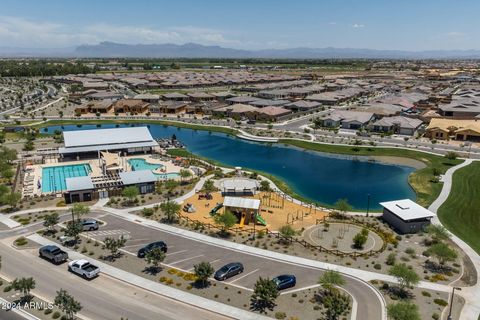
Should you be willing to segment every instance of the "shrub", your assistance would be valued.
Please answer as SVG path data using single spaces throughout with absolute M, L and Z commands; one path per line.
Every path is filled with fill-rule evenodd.
M 387 256 L 386 263 L 388 265 L 394 265 L 396 262 L 396 255 L 395 253 L 391 253 Z
M 434 299 L 434 303 L 436 304 L 444 307 L 448 305 L 448 302 L 442 299 L 438 298 L 436 299 Z
M 52 314 L 52 318 L 54 319 L 58 319 L 61 315 L 60 312 L 56 311 Z
M 286 316 L 285 312 L 276 312 L 275 315 L 275 319 L 285 319 L 286 317 Z
M 24 237 L 23 236 L 18 238 L 17 238 L 14 242 L 16 246 L 23 246 L 27 244 L 28 242 L 28 240 Z
M 381 264 L 377 263 L 374 265 L 374 267 L 376 270 L 380 270 L 381 268 Z
M 441 319 L 440 318 L 439 314 L 435 313 L 432 314 L 432 319 L 437 320 Z
M 410 255 L 415 255 L 415 253 L 416 253 L 414 249 L 409 247 L 409 248 L 406 249 L 405 252 L 406 253 Z
M 10 292 L 12 288 L 11 286 L 6 286 L 3 290 L 3 292 Z
M 44 312 L 45 315 L 47 315 L 53 312 L 51 309 L 45 309 Z
M 430 293 L 426 291 L 423 291 L 421 292 L 423 296 L 427 297 L 431 297 L 431 294 Z

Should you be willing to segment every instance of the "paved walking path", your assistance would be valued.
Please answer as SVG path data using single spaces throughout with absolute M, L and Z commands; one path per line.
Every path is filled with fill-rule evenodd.
M 461 311 L 460 319 L 478 319 L 480 312 L 480 304 L 478 298 L 480 295 L 480 283 L 477 279 L 477 283 L 473 286 L 467 287 L 463 287 L 461 291 L 457 291 L 457 294 L 461 296 L 465 299 L 465 304 Z M 436 213 L 441 206 L 447 199 L 450 193 L 452 186 L 454 172 L 459 169 L 471 164 L 475 160 L 467 159 L 463 163 L 449 169 L 448 169 L 443 177 L 443 188 L 438 198 L 430 205 L 429 210 Z M 478 278 L 480 275 L 480 256 L 472 248 L 453 233 L 451 238 L 467 255 L 471 260 L 475 268 Z M 441 222 L 437 216 L 431 221 L 433 223 L 441 225 Z
M 85 259 L 94 262 L 100 268 L 101 272 L 122 281 L 170 298 L 188 304 L 228 317 L 236 319 L 254 320 L 271 319 L 262 315 L 234 307 L 205 298 L 152 281 L 102 262 L 91 258 L 77 252 L 61 246 L 60 245 L 37 234 L 33 234 L 27 237 L 27 238 L 42 245 L 54 244 L 60 247 L 68 253 L 70 259 Z

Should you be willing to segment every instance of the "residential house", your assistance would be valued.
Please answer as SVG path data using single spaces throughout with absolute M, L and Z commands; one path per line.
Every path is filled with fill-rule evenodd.
M 391 117 L 385 117 L 372 123 L 371 126 L 372 130 L 376 132 L 387 132 L 396 134 L 407 135 L 414 135 L 418 128 L 422 125 L 423 121 L 415 118 L 411 118 L 402 116 L 395 116 Z
M 123 99 L 115 102 L 113 106 L 115 113 L 127 113 L 140 114 L 146 112 L 148 109 L 149 103 L 138 99 Z
M 426 130 L 425 136 L 433 139 L 446 140 L 453 138 L 453 139 L 463 141 L 467 141 L 480 142 L 480 119 L 470 120 L 457 120 L 437 118 L 432 118 Z
M 340 127 L 346 129 L 359 129 L 367 126 L 370 121 L 374 118 L 374 114 L 370 112 L 365 112 L 342 110 L 335 110 L 330 113 L 322 119 L 324 127 Z
M 259 108 L 256 112 L 256 117 L 255 115 L 256 120 L 265 121 L 276 121 L 278 118 L 292 113 L 292 110 L 286 109 L 282 107 L 272 106 L 268 106 L 263 108 Z

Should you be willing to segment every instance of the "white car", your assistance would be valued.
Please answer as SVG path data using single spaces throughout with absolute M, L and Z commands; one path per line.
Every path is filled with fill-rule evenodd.
M 98 267 L 93 265 L 88 261 L 84 259 L 79 259 L 81 260 L 74 260 L 68 263 L 68 270 L 81 276 L 86 279 L 91 279 L 99 275 L 100 271 Z

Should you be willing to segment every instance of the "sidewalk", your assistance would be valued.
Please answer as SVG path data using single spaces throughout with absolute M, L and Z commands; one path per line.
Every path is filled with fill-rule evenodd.
M 473 286 L 469 287 L 463 287 L 461 291 L 457 291 L 457 294 L 461 296 L 465 299 L 465 304 L 461 311 L 461 319 L 478 319 L 480 312 L 480 303 L 478 303 L 478 298 L 480 295 L 480 283 L 477 279 L 477 283 Z M 447 171 L 443 177 L 443 187 L 439 196 L 430 206 L 429 210 L 436 213 L 441 206 L 447 199 L 450 193 L 452 186 L 454 172 L 459 169 L 471 164 L 474 160 L 468 159 L 463 163 L 449 169 Z M 471 247 L 458 237 L 453 234 L 451 238 L 468 256 L 471 260 L 475 268 L 478 277 L 480 274 L 480 257 Z M 441 221 L 435 216 L 432 223 L 441 225 Z
M 241 309 L 224 304 L 205 298 L 183 291 L 155 282 L 114 267 L 81 254 L 77 252 L 61 246 L 54 242 L 42 237 L 37 234 L 33 234 L 27 237 L 27 238 L 42 245 L 54 244 L 60 247 L 68 253 L 70 259 L 85 259 L 94 262 L 101 270 L 101 272 L 117 279 L 135 286 L 140 287 L 169 298 L 225 316 L 236 319 L 245 320 L 250 320 L 272 319 L 267 317 Z

